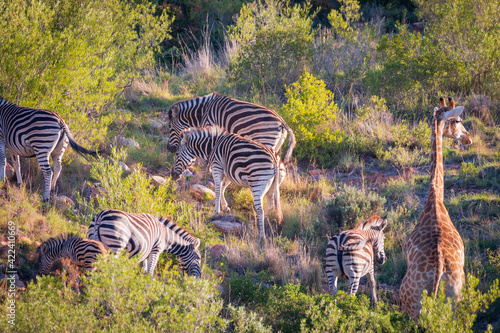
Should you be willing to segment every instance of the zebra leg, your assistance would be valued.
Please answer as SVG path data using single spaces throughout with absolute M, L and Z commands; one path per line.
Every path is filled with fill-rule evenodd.
M 151 281 L 153 278 L 153 274 L 159 258 L 159 256 L 161 252 L 159 248 L 153 248 L 147 260 L 149 264 L 147 273 L 150 274 Z
M 226 199 L 225 201 L 225 196 L 224 194 L 226 189 L 231 182 L 227 177 L 224 177 L 222 181 L 220 193 L 220 206 L 222 210 L 222 211 L 229 212 L 231 211 L 229 207 L 228 206 Z
M 64 153 L 67 147 L 68 141 L 67 137 L 64 137 L 58 144 L 51 154 L 53 162 L 53 173 L 51 187 L 52 192 L 55 188 L 56 183 L 58 178 L 59 178 L 61 171 L 62 168 L 61 163 Z
M 221 193 L 223 178 L 224 178 L 222 170 L 213 166 L 213 169 L 212 174 L 214 179 L 215 187 L 215 192 L 216 196 L 215 203 L 215 213 L 218 214 L 220 213 L 221 201 Z M 224 201 L 225 203 L 225 199 L 223 199 Z
M 0 180 L 1 180 L 5 179 L 6 165 L 6 150 L 5 143 L 2 141 L 0 141 Z
M 50 197 L 50 193 L 52 176 L 52 170 L 49 163 L 49 153 L 47 152 L 36 152 L 36 156 L 40 167 L 44 176 L 45 185 L 45 189 L 43 197 L 43 201 L 47 201 Z
M 338 276 L 334 275 L 333 272 L 326 272 L 330 288 L 330 295 L 334 295 L 337 294 L 338 290 L 337 286 Z
M 350 285 L 349 283 L 348 294 L 356 295 L 355 294 L 357 293 L 359 286 L 360 277 L 356 276 L 352 277 L 349 278 Z
M 13 162 L 13 166 L 15 170 L 16 174 L 17 182 L 18 185 L 21 185 L 22 183 L 21 167 L 20 162 L 20 156 L 15 154 L 11 153 L 11 157 Z
M 378 304 L 377 303 L 378 301 L 376 289 L 376 283 L 373 267 L 371 271 L 367 273 L 367 277 L 371 287 L 371 291 L 372 301 L 371 300 L 372 305 Z
M 258 189 L 252 189 L 252 191 L 254 198 L 254 204 L 257 215 L 259 226 L 259 237 L 261 241 L 266 239 L 265 238 L 264 219 L 263 200 L 263 196 L 264 198 L 263 192 Z

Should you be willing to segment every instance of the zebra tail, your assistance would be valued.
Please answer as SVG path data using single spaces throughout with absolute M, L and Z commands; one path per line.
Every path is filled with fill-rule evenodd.
M 279 187 L 281 182 L 279 166 L 280 164 L 279 159 L 278 161 L 279 163 L 277 164 L 275 169 L 274 186 L 275 200 L 274 205 L 275 203 L 275 209 L 279 225 L 280 224 L 281 224 L 283 217 L 280 200 L 280 192 Z
M 70 145 L 74 151 L 78 153 L 80 155 L 86 158 L 88 154 L 89 155 L 95 158 L 97 158 L 99 153 L 100 154 L 104 152 L 102 151 L 96 152 L 88 150 L 77 143 L 72 136 L 70 131 L 66 123 L 64 121 L 63 124 L 64 131 L 69 141 Z
M 288 127 L 285 123 L 285 129 L 287 130 L 288 134 L 288 141 L 289 141 L 286 153 L 283 161 L 285 165 L 289 165 L 293 151 L 296 145 L 296 139 L 294 134 L 290 127 Z
M 434 289 L 433 291 L 436 298 L 437 296 L 441 279 L 442 276 L 444 271 L 444 258 L 441 247 L 439 245 L 438 248 L 438 264 L 437 271 L 434 278 L 435 278 L 434 283 Z

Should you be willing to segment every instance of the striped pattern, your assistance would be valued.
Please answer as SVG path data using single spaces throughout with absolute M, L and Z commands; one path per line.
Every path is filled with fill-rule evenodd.
M 201 277 L 201 255 L 199 250 L 200 240 L 176 224 L 168 218 L 158 217 L 144 213 L 129 213 L 118 210 L 109 209 L 102 211 L 95 216 L 89 227 L 88 238 L 100 241 L 112 252 L 117 252 L 125 249 L 131 257 L 137 255 L 146 272 L 152 276 L 160 254 L 165 251 L 179 256 L 181 261 L 181 267 L 190 275 Z
M 358 223 L 355 229 L 345 231 L 338 235 L 332 237 L 328 243 L 326 254 L 326 272 L 332 295 L 337 293 L 337 277 L 349 279 L 349 285 L 348 294 L 356 294 L 358 289 L 360 278 L 367 275 L 371 288 L 372 302 L 377 303 L 376 285 L 374 273 L 374 252 L 379 263 L 383 264 L 386 260 L 384 249 L 384 236 L 383 231 L 388 222 L 377 216 L 372 216 L 368 220 Z
M 80 266 L 84 266 L 86 271 L 92 271 L 93 269 L 92 264 L 97 261 L 97 255 L 101 254 L 105 256 L 107 252 L 103 244 L 95 240 L 83 239 L 77 235 L 67 234 L 55 238 L 51 238 L 42 244 L 39 248 L 39 274 L 43 275 L 48 273 L 54 261 L 60 258 L 69 258 L 73 264 Z
M 294 134 L 280 115 L 273 110 L 264 107 L 212 93 L 208 95 L 176 103 L 168 110 L 169 128 L 170 134 L 167 149 L 173 153 L 177 151 L 179 147 L 180 135 L 182 131 L 191 127 L 204 127 L 212 125 L 220 127 L 230 133 L 234 133 L 261 143 L 277 151 L 281 148 L 288 134 L 289 138 L 289 144 L 285 155 L 284 162 L 289 163 L 294 148 L 296 143 Z
M 6 149 L 8 149 L 12 158 L 18 184 L 22 183 L 19 157 L 36 158 L 43 173 L 45 185 L 43 200 L 49 200 L 50 192 L 54 188 L 61 171 L 61 161 L 68 144 L 78 153 L 82 155 L 90 155 L 95 157 L 96 153 L 88 150 L 77 144 L 72 137 L 68 127 L 64 120 L 57 113 L 47 110 L 29 108 L 15 105 L 0 97 L 0 180 L 5 178 L 6 158 Z M 50 155 L 53 160 L 53 171 L 49 163 Z
M 211 167 L 215 186 L 216 197 L 215 212 L 219 214 L 221 206 L 223 210 L 228 209 L 224 196 L 225 189 L 231 182 L 237 185 L 250 188 L 254 198 L 254 204 L 258 217 L 261 239 L 265 239 L 263 200 L 266 194 L 268 199 L 268 208 L 274 207 L 277 214 L 278 222 L 281 222 L 282 216 L 280 201 L 279 187 L 286 174 L 285 168 L 278 154 L 268 147 L 255 141 L 240 136 L 236 134 L 228 133 L 217 127 L 211 126 L 206 128 L 185 130 L 182 134 L 180 147 L 175 159 L 171 174 L 173 179 L 177 179 L 187 167 L 193 163 L 196 157 L 205 159 Z

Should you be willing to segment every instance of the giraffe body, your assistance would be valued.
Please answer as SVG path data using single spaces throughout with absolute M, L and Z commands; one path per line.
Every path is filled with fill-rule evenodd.
M 455 102 L 450 98 L 450 105 L 446 107 L 441 97 L 441 108 L 435 108 L 431 140 L 431 174 L 430 187 L 427 201 L 415 227 L 407 241 L 406 246 L 408 268 L 400 289 L 401 307 L 417 322 L 420 315 L 422 294 L 423 290 L 436 294 L 441 281 L 445 281 L 445 292 L 447 297 L 460 297 L 460 292 L 465 282 L 464 265 L 464 246 L 461 238 L 450 218 L 444 204 L 444 179 L 442 145 L 442 139 L 443 135 L 461 140 L 465 145 L 472 142 L 470 136 L 461 123 L 460 114 L 464 108 L 460 107 L 455 108 Z

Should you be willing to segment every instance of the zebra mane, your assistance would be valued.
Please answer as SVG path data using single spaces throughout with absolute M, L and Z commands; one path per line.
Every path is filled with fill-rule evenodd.
M 383 219 L 379 216 L 375 215 L 364 221 L 359 222 L 356 227 L 358 229 L 366 231 L 366 230 L 373 229 L 377 231 L 380 231 L 384 229 L 387 225 L 387 220 Z
M 13 104 L 11 102 L 4 98 L 5 97 L 0 96 L 0 106 L 5 105 Z
M 72 233 L 64 233 L 66 234 L 62 234 L 55 237 L 51 237 L 38 247 L 38 251 L 45 251 L 54 247 L 60 245 L 65 242 L 76 238 L 78 239 L 82 239 L 82 237 Z
M 199 238 L 198 238 L 182 227 L 175 223 L 172 219 L 168 217 L 164 217 L 160 216 L 158 219 L 165 227 L 171 230 L 178 235 L 184 240 L 190 243 L 194 244 L 195 248 L 199 248 L 200 242 Z
M 181 144 L 185 144 L 187 140 L 191 137 L 204 137 L 202 138 L 211 137 L 216 137 L 223 134 L 227 134 L 228 132 L 224 129 L 216 125 L 213 125 L 201 128 L 196 128 L 192 127 L 184 130 L 180 133 L 180 140 Z

